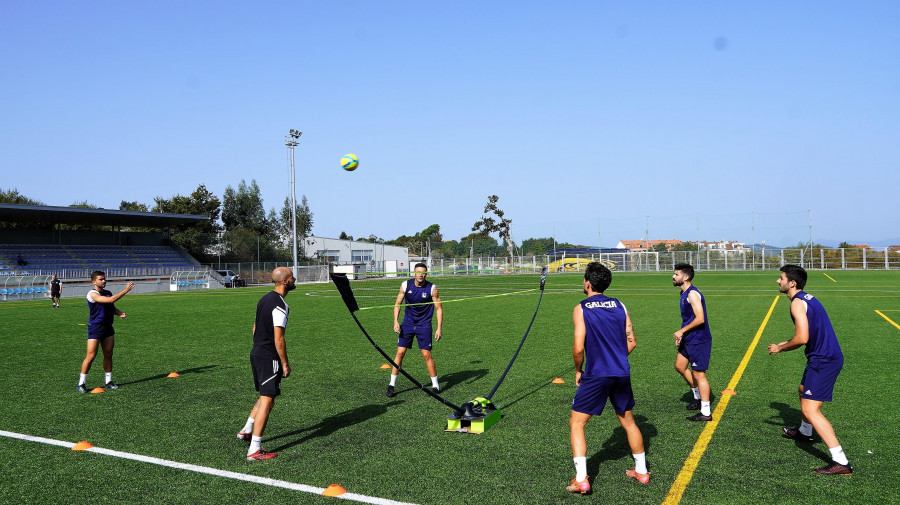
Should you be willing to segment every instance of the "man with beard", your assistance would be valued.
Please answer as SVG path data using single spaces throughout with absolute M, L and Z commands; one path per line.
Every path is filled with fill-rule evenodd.
M 255 321 L 252 332 L 254 344 L 250 354 L 250 360 L 254 378 L 255 387 L 260 396 L 255 404 L 245 425 L 237 435 L 238 439 L 251 442 L 246 457 L 249 461 L 269 459 L 276 457 L 276 453 L 263 451 L 260 446 L 263 433 L 276 396 L 280 394 L 281 379 L 289 376 L 291 371 L 286 348 L 285 331 L 288 318 L 289 308 L 284 299 L 288 292 L 295 289 L 295 278 L 291 270 L 286 267 L 278 267 L 272 273 L 272 279 L 275 286 L 273 290 L 262 297 L 258 303 Z
M 700 291 L 692 283 L 694 269 L 690 264 L 681 263 L 674 265 L 673 285 L 681 289 L 680 306 L 682 325 L 673 335 L 677 349 L 675 369 L 685 380 L 691 389 L 695 399 L 687 406 L 688 410 L 701 410 L 696 415 L 687 417 L 688 420 L 708 422 L 712 420 L 710 402 L 710 387 L 706 374 L 710 360 L 712 339 L 709 327 L 705 299 Z

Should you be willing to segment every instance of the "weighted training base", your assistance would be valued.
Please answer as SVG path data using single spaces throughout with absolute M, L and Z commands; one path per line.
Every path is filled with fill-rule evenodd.
M 490 401 L 484 398 L 477 398 L 471 402 L 466 403 L 462 405 L 464 413 L 454 412 L 448 417 L 447 428 L 445 431 L 451 432 L 472 433 L 480 434 L 501 419 L 501 411 L 494 406 Z

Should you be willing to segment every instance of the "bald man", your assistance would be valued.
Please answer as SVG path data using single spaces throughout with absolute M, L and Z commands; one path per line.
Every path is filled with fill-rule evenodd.
M 238 439 L 250 442 L 246 458 L 249 462 L 277 457 L 277 453 L 262 451 L 261 446 L 261 438 L 276 397 L 280 394 L 281 379 L 289 377 L 291 370 L 286 349 L 285 331 L 288 318 L 289 308 L 284 299 L 288 292 L 295 289 L 295 278 L 291 270 L 285 267 L 279 267 L 272 272 L 273 290 L 262 297 L 258 303 L 255 320 L 252 331 L 254 344 L 250 354 L 250 360 L 253 373 L 255 387 L 260 396 L 255 404 L 245 425 L 237 434 Z

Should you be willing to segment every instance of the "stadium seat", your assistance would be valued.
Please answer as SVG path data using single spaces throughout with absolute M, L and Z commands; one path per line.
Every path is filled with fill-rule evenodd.
M 2 288 L 1 290 L 0 288 L 0 295 L 7 295 L 7 290 L 6 288 Z

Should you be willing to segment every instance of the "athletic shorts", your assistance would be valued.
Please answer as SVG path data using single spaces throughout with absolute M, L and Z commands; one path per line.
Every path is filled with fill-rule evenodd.
M 704 371 L 708 370 L 711 352 L 711 341 L 694 344 L 686 344 L 683 339 L 678 349 L 678 353 L 687 358 L 692 370 L 700 371 Z
M 62 291 L 58 290 L 51 289 L 50 294 L 51 297 L 60 297 L 61 292 Z
M 103 340 L 109 337 L 114 336 L 114 330 L 112 326 L 105 326 L 91 327 L 89 326 L 88 330 L 87 339 L 92 339 Z
M 843 366 L 843 359 L 833 361 L 827 361 L 817 360 L 808 362 L 801 380 L 801 384 L 803 387 L 802 399 L 808 399 L 818 401 L 831 401 L 836 380 Z
M 275 397 L 280 395 L 280 384 L 283 376 L 283 372 L 280 361 L 277 357 L 275 358 L 252 355 L 250 355 L 250 360 L 253 373 L 255 389 L 262 396 L 266 396 Z
M 572 410 L 589 415 L 600 415 L 603 411 L 608 398 L 617 414 L 623 414 L 627 411 L 632 410 L 635 404 L 630 377 L 582 377 L 572 404 Z
M 431 350 L 432 346 L 432 330 L 431 326 L 407 326 L 401 325 L 397 347 L 411 348 L 413 337 L 415 337 L 420 350 Z

